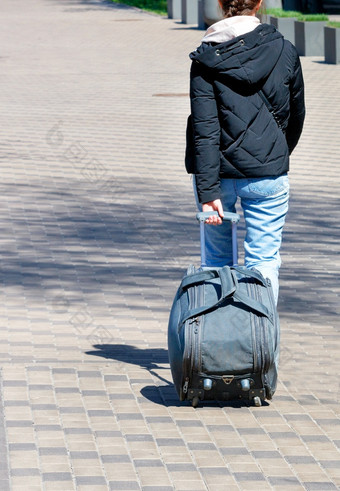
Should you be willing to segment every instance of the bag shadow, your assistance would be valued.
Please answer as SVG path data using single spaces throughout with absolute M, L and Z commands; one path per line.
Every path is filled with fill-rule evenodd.
M 191 406 L 190 402 L 186 401 L 180 402 L 173 383 L 159 373 L 163 370 L 168 370 L 169 366 L 168 353 L 166 349 L 160 348 L 150 348 L 142 349 L 132 345 L 114 344 L 97 344 L 93 346 L 94 350 L 87 351 L 86 354 L 92 356 L 98 356 L 107 359 L 111 359 L 118 362 L 136 365 L 146 370 L 151 376 L 155 377 L 159 380 L 159 384 L 147 385 L 141 389 L 141 395 L 150 402 L 168 407 L 178 407 Z M 199 403 L 199 408 L 220 407 L 228 407 L 237 409 L 252 406 L 251 401 L 243 400 L 213 401 L 206 400 Z M 270 406 L 266 401 L 262 401 L 262 407 Z

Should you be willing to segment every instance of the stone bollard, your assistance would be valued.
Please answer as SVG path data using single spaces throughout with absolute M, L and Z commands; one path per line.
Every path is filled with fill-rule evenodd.
M 300 57 L 301 56 L 324 56 L 324 27 L 326 26 L 326 22 L 320 21 L 311 21 L 309 22 L 295 21 L 295 46 Z
M 198 29 L 202 30 L 206 30 L 208 26 L 207 25 L 204 20 L 204 15 L 203 0 L 198 0 Z
M 295 44 L 295 24 L 296 18 L 281 18 L 270 16 L 269 19 L 269 23 L 273 25 L 284 37 L 284 38 L 288 40 L 293 44 Z
M 282 0 L 264 0 L 263 5 L 264 8 L 268 9 L 277 8 L 281 8 L 282 10 Z
M 340 28 L 335 28 L 326 26 L 324 29 L 324 34 L 325 56 L 325 62 L 331 64 L 340 64 Z
M 168 0 L 167 3 L 168 18 L 175 19 L 181 19 L 182 15 L 182 0 Z
M 207 27 L 223 19 L 223 16 L 221 8 L 219 7 L 218 0 L 201 0 L 201 13 L 202 19 L 206 26 Z
M 198 0 L 182 0 L 182 22 L 186 24 L 198 24 Z

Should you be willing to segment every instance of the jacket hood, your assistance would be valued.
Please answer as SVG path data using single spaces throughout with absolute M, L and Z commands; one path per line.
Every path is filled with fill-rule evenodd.
M 238 36 L 243 35 L 255 29 L 260 24 L 260 20 L 256 17 L 252 15 L 248 16 L 244 15 L 240 15 L 238 16 L 234 16 L 229 18 L 225 18 L 215 23 L 208 28 L 202 41 L 208 43 L 212 42 L 217 43 L 222 43 L 233 39 Z
M 266 24 L 261 24 L 251 31 L 225 42 L 219 43 L 211 43 L 204 42 L 193 52 L 189 55 L 192 61 L 202 64 L 221 78 L 227 77 L 229 80 L 234 81 L 238 84 L 249 86 L 263 84 L 275 66 L 281 54 L 284 44 L 283 36 L 273 26 Z

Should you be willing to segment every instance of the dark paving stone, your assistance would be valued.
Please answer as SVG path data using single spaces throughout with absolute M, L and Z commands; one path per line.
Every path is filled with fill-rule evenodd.
M 102 455 L 101 458 L 102 462 L 105 463 L 127 463 L 131 462 L 131 460 L 129 456 L 125 454 L 120 454 L 122 455 Z
M 144 419 L 141 413 L 121 413 L 116 415 L 118 421 L 129 420 L 142 420 Z
M 49 431 L 47 432 L 54 431 L 61 431 L 62 429 L 63 428 L 59 425 L 50 425 L 47 424 L 43 425 L 35 425 L 34 427 L 36 431 Z
M 326 469 L 330 469 L 334 468 L 335 469 L 339 469 L 340 467 L 340 457 L 339 455 L 339 460 L 321 460 L 319 461 L 320 465 Z
M 91 429 L 87 428 L 65 428 L 64 430 L 66 435 L 76 434 L 80 435 L 81 434 L 92 434 L 92 433 Z
M 273 451 L 254 451 L 250 453 L 257 459 L 271 459 L 282 458 L 282 455 L 277 451 L 271 450 Z
M 284 417 L 286 419 L 289 421 L 311 421 L 311 417 L 309 415 L 305 414 L 285 414 Z
M 216 432 L 215 431 L 219 433 L 222 432 L 234 432 L 235 430 L 235 428 L 233 426 L 229 425 L 207 425 L 208 430 L 212 432 Z
M 106 391 L 102 390 L 83 390 L 82 393 L 83 396 L 86 397 L 94 397 L 103 396 L 107 396 L 107 395 Z
M 189 443 L 188 446 L 190 450 L 205 450 L 209 451 L 213 450 L 217 450 L 216 446 L 212 443 L 198 442 L 192 442 L 194 443 Z
M 113 431 L 99 430 L 95 432 L 95 436 L 99 438 L 99 437 L 112 438 L 119 438 L 123 436 L 121 432 L 119 431 Z
M 68 481 L 72 481 L 72 477 L 71 473 L 63 472 L 51 472 L 47 473 L 42 473 L 43 481 Z
M 73 459 L 98 459 L 98 453 L 95 451 L 71 451 L 70 453 L 70 457 Z
M 230 475 L 230 471 L 227 468 L 223 467 L 206 467 L 202 468 L 199 468 L 200 472 L 204 475 L 219 475 L 223 476 Z
M 7 400 L 9 401 L 4 401 L 4 406 L 7 407 L 21 407 L 30 406 L 29 401 L 17 400 Z
M 266 480 L 263 474 L 259 472 L 237 472 L 233 474 L 233 475 L 237 482 L 238 481 L 242 482 L 245 481 L 264 481 Z
M 0 479 L 0 487 L 1 491 L 10 491 L 10 483 L 8 479 Z
M 27 477 L 40 475 L 40 473 L 39 469 L 35 468 L 12 468 L 10 474 L 11 472 L 11 476 L 20 477 Z
M 87 413 L 89 417 L 108 417 L 113 418 L 114 416 L 114 414 L 112 410 L 88 410 Z
M 336 490 L 340 489 L 331 482 L 303 482 L 302 484 L 304 485 L 306 490 L 309 491 L 324 491 L 332 490 Z
M 325 435 L 302 435 L 301 437 L 303 441 L 307 442 L 321 442 L 319 443 L 326 442 L 330 442 L 331 440 Z
M 134 459 L 133 462 L 136 467 L 163 467 L 164 465 L 162 461 L 157 459 Z
M 17 380 L 9 380 L 7 381 L 3 381 L 3 386 L 6 387 L 26 387 L 27 385 L 27 381 Z
M 196 469 L 195 465 L 191 464 L 183 463 L 175 463 L 171 464 L 167 464 L 166 466 L 169 472 L 191 472 L 196 470 Z
M 126 381 L 128 380 L 127 376 L 123 375 L 104 375 L 104 380 L 107 381 Z
M 134 400 L 135 398 L 136 397 L 132 394 L 115 394 L 109 393 L 108 396 L 110 400 Z
M 248 455 L 249 453 L 247 449 L 242 447 L 224 447 L 220 448 L 220 450 L 223 455 Z
M 162 423 L 166 424 L 168 423 L 173 424 L 173 420 L 171 417 L 161 416 L 153 416 L 151 417 L 147 417 L 145 418 L 147 422 L 151 424 L 154 423 Z
M 269 435 L 272 439 L 294 439 L 298 438 L 297 434 L 296 434 L 293 432 L 270 432 Z
M 31 427 L 33 426 L 33 422 L 32 421 L 24 420 L 7 420 L 6 422 L 6 426 L 9 427 Z
M 315 464 L 316 462 L 316 461 L 313 457 L 309 456 L 285 456 L 285 459 L 288 463 L 293 464 Z
M 23 451 L 28 450 L 26 451 L 36 450 L 37 448 L 35 444 L 33 443 L 10 443 L 9 446 L 9 450 L 12 451 Z
M 55 391 L 58 395 L 59 392 L 60 394 L 65 393 L 80 393 L 80 391 L 78 387 L 56 387 Z
M 162 446 L 174 446 L 176 447 L 181 446 L 185 446 L 185 445 L 184 441 L 178 438 L 157 438 L 156 441 L 157 445 Z
M 52 404 L 32 404 L 31 406 L 32 410 L 42 410 L 46 411 L 51 410 L 56 410 L 58 409 L 56 405 Z
M 258 435 L 263 434 L 266 432 L 261 428 L 238 428 L 237 431 L 242 435 Z
M 78 486 L 85 485 L 89 486 L 91 485 L 95 486 L 96 485 L 106 485 L 106 481 L 105 477 L 99 476 L 78 476 L 80 477 L 76 477 L 76 482 Z
M 269 477 L 268 479 L 271 485 L 274 486 L 291 486 L 298 485 L 301 483 L 300 482 L 297 478 L 293 477 L 289 477 L 283 476 L 284 477 L 277 476 L 279 477 L 274 476 L 276 477 Z
M 73 368 L 52 368 L 52 373 L 55 374 L 72 374 L 76 373 L 76 370 Z
M 132 491 L 141 490 L 141 488 L 137 481 L 109 481 L 110 491 Z M 157 485 L 157 490 L 154 491 L 169 491 L 167 490 L 162 490 Z M 173 488 L 171 486 L 170 491 L 173 491 Z M 145 488 L 144 486 L 143 491 Z
M 174 487 L 170 486 L 143 486 L 142 490 L 145 491 L 173 491 L 174 489 Z
M 330 426 L 336 426 L 340 425 L 340 419 L 316 419 L 315 421 L 321 426 L 325 425 Z
M 85 413 L 85 409 L 82 407 L 60 407 L 59 410 L 61 414 L 78 414 Z
M 44 384 L 32 384 L 28 385 L 29 390 L 48 390 L 53 390 L 53 386 L 52 385 Z
M 39 450 L 39 455 L 43 455 L 41 456 L 48 455 L 67 455 L 67 449 L 63 447 L 40 447 Z
M 203 425 L 201 421 L 193 420 L 177 420 L 176 423 L 178 426 L 183 427 L 202 427 Z

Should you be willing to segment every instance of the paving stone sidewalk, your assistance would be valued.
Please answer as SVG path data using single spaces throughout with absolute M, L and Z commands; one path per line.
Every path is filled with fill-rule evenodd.
M 234 403 L 193 408 L 178 401 L 173 388 L 167 358 L 166 330 L 169 309 L 177 286 L 187 264 L 199 262 L 198 232 L 189 178 L 183 170 L 185 124 L 189 109 L 188 88 L 189 52 L 198 45 L 203 34 L 192 26 L 100 0 L 2 0 L 0 20 L 1 179 L 0 364 L 0 491 L 63 490 L 225 491 L 242 490 L 340 490 L 340 283 L 340 201 L 339 194 L 340 118 L 340 67 L 324 64 L 321 58 L 303 58 L 308 113 L 303 138 L 291 161 L 292 201 L 284 239 L 280 306 L 282 342 L 280 381 L 274 401 L 259 408 Z

